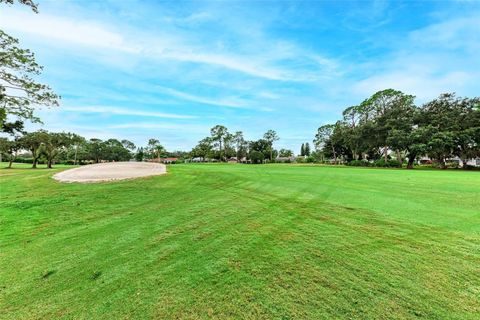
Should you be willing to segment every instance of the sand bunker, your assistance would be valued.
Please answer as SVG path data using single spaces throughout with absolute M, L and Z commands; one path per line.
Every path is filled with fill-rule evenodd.
M 107 181 L 128 179 L 166 174 L 166 166 L 162 164 L 141 162 L 114 162 L 110 163 L 103 163 L 83 166 L 78 168 L 63 171 L 54 175 L 53 178 L 62 182 L 81 182 L 86 183 Z

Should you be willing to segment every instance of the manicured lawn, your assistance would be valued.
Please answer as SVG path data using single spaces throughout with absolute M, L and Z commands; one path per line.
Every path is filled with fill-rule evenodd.
M 53 173 L 64 168 L 31 170 L 25 169 L 0 169 L 0 319 L 50 319 L 54 318 L 113 319 L 181 318 L 190 319 L 224 318 L 239 319 L 412 319 L 480 319 L 480 172 L 370 169 L 358 168 L 283 165 L 175 165 L 169 167 L 169 175 L 136 180 L 101 184 L 60 184 L 50 178 Z

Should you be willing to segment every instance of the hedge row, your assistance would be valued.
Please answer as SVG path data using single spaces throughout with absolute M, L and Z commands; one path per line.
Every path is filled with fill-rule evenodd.
M 347 163 L 348 166 L 367 167 L 400 167 L 400 162 L 397 160 L 393 160 L 395 159 L 385 161 L 384 159 L 380 159 L 372 162 L 365 160 L 354 160 Z

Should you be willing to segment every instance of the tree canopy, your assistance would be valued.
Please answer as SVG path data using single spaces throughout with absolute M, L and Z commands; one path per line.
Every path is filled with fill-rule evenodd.
M 34 54 L 28 49 L 19 48 L 19 41 L 13 37 L 0 30 L 0 131 L 4 131 L 3 127 L 9 117 L 14 117 L 21 120 L 29 120 L 33 122 L 40 122 L 40 119 L 34 115 L 34 108 L 37 106 L 58 106 L 59 96 L 53 92 L 49 86 L 37 82 L 34 78 L 40 74 L 43 68 L 36 62 Z M 19 2 L 31 7 L 34 12 L 37 12 L 37 6 L 34 2 L 27 0 L 20 0 Z M 2 3 L 12 4 L 14 0 L 1 0 Z
M 479 156 L 480 152 L 480 141 L 479 137 L 480 127 L 480 98 L 461 98 L 452 93 L 443 94 L 419 107 L 414 104 L 414 96 L 392 89 L 388 89 L 377 92 L 357 106 L 346 108 L 343 113 L 343 119 L 338 121 L 334 124 L 329 124 L 319 127 L 314 140 L 316 149 L 333 158 L 336 164 L 338 156 L 345 161 L 354 161 L 361 158 L 365 163 L 383 158 L 383 163 L 387 163 L 391 158 L 395 158 L 396 166 L 402 166 L 404 159 L 408 159 L 407 168 L 413 168 L 414 161 L 420 156 L 427 156 L 436 161 L 440 167 L 445 168 L 447 160 L 458 156 L 466 167 L 467 160 Z

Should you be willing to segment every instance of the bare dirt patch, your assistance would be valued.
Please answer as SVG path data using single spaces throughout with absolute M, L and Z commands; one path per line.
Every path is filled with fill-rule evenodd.
M 156 163 L 134 162 L 113 162 L 111 163 L 103 163 L 83 166 L 78 168 L 68 170 L 60 172 L 54 175 L 53 178 L 61 182 L 77 182 L 88 183 L 109 181 L 118 180 L 129 179 L 166 174 L 166 165 Z

